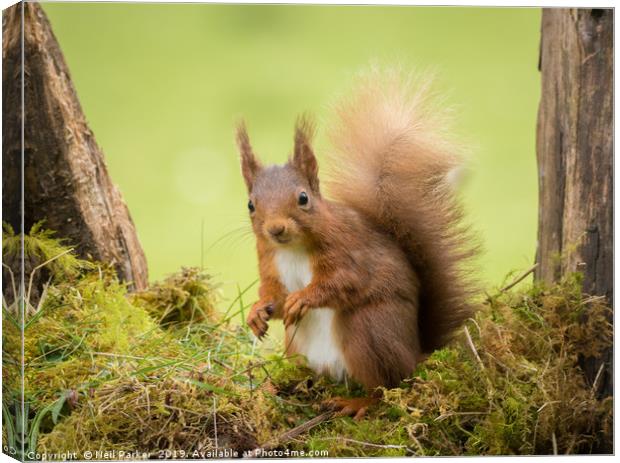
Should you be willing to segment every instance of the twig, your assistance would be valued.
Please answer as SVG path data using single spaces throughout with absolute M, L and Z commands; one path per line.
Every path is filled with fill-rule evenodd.
M 464 331 L 470 348 L 474 354 L 480 366 L 483 371 L 485 370 L 485 367 L 476 349 L 467 327 L 465 325 L 464 327 Z
M 37 304 L 37 306 L 35 309 L 35 314 L 39 312 L 42 308 L 44 302 L 46 298 L 48 289 L 52 279 L 51 275 L 47 282 L 43 285 L 41 295 Z
M 595 395 L 598 389 L 598 384 L 604 370 L 605 365 L 604 361 L 600 366 L 595 377 L 592 388 L 592 393 Z
M 472 322 L 476 327 L 478 331 L 480 337 L 482 337 L 482 331 L 480 326 L 475 319 L 476 318 L 469 318 L 468 320 Z
M 501 289 L 500 289 L 499 293 L 503 293 L 509 290 L 515 286 L 523 280 L 529 275 L 535 271 L 535 270 L 539 265 L 540 264 L 536 263 L 529 269 L 509 284 Z
M 379 444 L 368 442 L 361 441 L 353 439 L 336 436 L 337 437 L 328 437 L 318 438 L 318 440 L 338 440 L 347 443 L 352 443 L 371 447 L 389 449 L 405 449 L 412 454 L 416 454 L 412 449 L 405 445 L 387 444 Z
M 35 267 L 30 274 L 27 296 L 26 300 L 30 302 L 31 288 L 32 290 L 33 280 L 34 276 L 37 270 L 41 268 L 55 260 L 73 251 L 75 249 L 70 248 L 51 258 L 40 264 Z
M 280 445 L 289 441 L 306 432 L 317 425 L 332 418 L 335 412 L 331 411 L 328 411 L 286 432 L 282 434 L 274 440 L 249 452 L 247 456 L 250 458 L 255 458 L 260 455 L 264 451 L 270 450 Z
M 545 402 L 537 411 L 537 413 L 539 413 L 548 406 L 551 405 L 558 403 L 561 403 L 561 401 L 557 400 L 555 401 Z
M 13 293 L 14 300 L 18 300 L 19 295 L 16 288 L 14 274 L 11 269 L 7 264 L 3 263 L 2 264 L 8 271 L 10 276 Z
M 411 429 L 411 431 L 407 431 L 408 434 L 410 439 L 414 442 L 416 446 L 418 451 L 418 455 L 425 456 L 426 456 L 422 445 L 419 441 L 416 435 L 414 430 L 416 426 L 415 424 Z M 423 433 L 424 431 L 424 425 L 422 425 L 423 427 Z
M 274 446 L 282 443 L 287 442 L 304 433 L 319 424 L 332 418 L 335 412 L 332 411 L 328 411 L 304 423 L 284 433 L 277 438 L 277 442 Z
M 552 439 L 553 453 L 554 455 L 558 455 L 558 451 L 557 442 L 555 434 L 555 432 L 552 432 Z
M 583 299 L 581 303 L 584 305 L 595 302 L 600 302 L 605 300 L 606 296 L 590 296 L 585 299 Z
M 13 305 L 17 302 L 15 301 L 9 306 L 8 302 L 7 302 L 4 294 L 2 294 L 2 303 L 3 309 L 10 313 L 8 314 L 10 315 Z M 12 314 L 11 317 L 12 319 Z

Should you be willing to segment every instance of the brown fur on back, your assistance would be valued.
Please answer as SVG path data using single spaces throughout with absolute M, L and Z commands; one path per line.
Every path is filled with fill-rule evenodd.
M 397 71 L 372 71 L 361 78 L 356 92 L 349 98 L 342 101 L 336 108 L 337 121 L 330 134 L 335 150 L 331 157 L 331 172 L 328 188 L 333 198 L 353 208 L 398 242 L 419 279 L 420 289 L 418 324 L 422 352 L 430 352 L 445 345 L 463 321 L 472 315 L 473 309 L 469 301 L 473 286 L 467 273 L 467 263 L 476 252 L 476 242 L 462 222 L 462 210 L 450 181 L 451 173 L 461 165 L 461 148 L 451 140 L 446 123 L 446 111 L 439 107 L 431 92 L 429 80 L 407 78 Z

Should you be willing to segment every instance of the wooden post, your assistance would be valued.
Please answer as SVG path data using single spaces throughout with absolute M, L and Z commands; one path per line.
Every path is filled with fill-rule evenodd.
M 583 291 L 589 294 L 605 296 L 609 304 L 613 304 L 613 9 L 564 9 L 552 8 L 543 10 L 540 61 L 542 81 L 542 93 L 538 117 L 537 140 L 537 153 L 539 172 L 539 220 L 536 279 L 552 283 L 568 272 L 580 271 L 583 275 Z M 602 394 L 611 394 L 613 374 L 610 351 L 606 359 L 605 379 Z M 585 359 L 584 364 L 588 377 L 593 380 L 601 363 L 600 359 Z
M 118 189 L 111 182 L 103 156 L 87 123 L 60 48 L 45 14 L 38 3 L 23 3 L 24 81 L 24 139 L 22 147 L 21 129 L 22 115 L 21 92 L 22 84 L 22 3 L 3 11 L 3 187 L 3 219 L 19 231 L 21 218 L 20 204 L 22 153 L 24 149 L 24 228 L 27 233 L 32 224 L 45 218 L 45 227 L 56 231 L 58 236 L 65 238 L 76 247 L 80 255 L 113 264 L 120 278 L 129 282 L 132 288 L 141 289 L 147 286 L 147 263 L 128 210 Z

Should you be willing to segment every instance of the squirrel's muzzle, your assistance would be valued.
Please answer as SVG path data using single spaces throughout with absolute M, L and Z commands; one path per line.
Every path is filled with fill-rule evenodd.
M 284 233 L 286 228 L 285 227 L 285 226 L 281 224 L 276 224 L 278 225 L 273 225 L 268 227 L 268 230 L 269 234 L 275 238 L 281 237 Z
M 288 244 L 299 241 L 300 235 L 299 228 L 295 222 L 295 221 L 290 218 L 279 217 L 266 221 L 263 225 L 262 230 L 263 236 L 273 242 L 280 245 Z

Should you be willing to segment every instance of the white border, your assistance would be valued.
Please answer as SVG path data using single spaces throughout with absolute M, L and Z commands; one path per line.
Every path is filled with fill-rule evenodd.
M 53 2 L 72 3 L 170 3 L 239 4 L 311 4 L 334 5 L 382 5 L 387 6 L 391 5 L 410 6 L 437 6 L 448 7 L 452 6 L 465 7 L 555 7 L 614 8 L 616 2 L 612 0 L 603 1 L 597 0 L 537 0 L 506 1 L 488 0 L 430 0 L 418 1 L 396 0 L 377 0 L 373 1 L 365 0 L 316 0 L 312 1 L 286 0 L 239 0 L 217 1 L 182 0 L 134 0 L 130 1 L 116 0 L 42 0 L 41 3 Z M 18 2 L 14 0 L 0 0 L 3 9 Z
M 256 0 L 231 0 L 224 2 L 181 0 L 135 0 L 131 2 L 124 2 L 117 0 L 108 0 L 109 3 L 218 3 L 241 4 L 314 4 L 333 5 L 337 4 L 352 5 L 390 5 L 415 6 L 500 7 L 573 7 L 604 8 L 615 7 L 615 1 L 605 1 L 545 0 L 541 1 L 523 0 L 517 2 L 485 0 L 466 1 L 462 0 L 428 0 L 422 1 L 380 0 L 375 1 L 353 0 L 334 1 L 330 0 L 316 0 L 312 2 L 291 0 L 287 1 L 279 0 L 264 1 Z M 585 455 L 583 456 L 539 456 L 489 457 L 467 457 L 467 461 L 493 463 L 508 460 L 517 463 L 528 461 L 533 458 L 538 461 L 551 459 L 555 462 L 559 462 L 579 460 L 586 458 L 593 458 L 599 461 L 616 461 L 614 456 L 599 456 Z M 618 427 L 618 400 L 614 400 L 614 407 L 614 443 L 617 445 Z M 614 287 L 619 288 L 620 279 L 617 266 L 617 259 L 614 259 Z M 410 461 L 410 458 L 373 458 L 372 461 Z M 2 10 L 16 3 L 14 0 L 0 0 Z M 0 462 L 12 462 L 17 461 L 0 452 Z M 345 458 L 335 459 L 328 458 L 320 461 L 336 462 L 353 461 Z M 49 1 L 57 1 L 81 3 L 87 3 L 82 0 L 45 0 L 41 3 Z M 615 79 L 614 82 L 614 108 L 617 102 L 618 94 Z M 620 198 L 618 190 L 614 188 L 614 201 L 617 205 Z M 614 161 L 614 179 L 618 177 L 619 170 L 618 165 Z M 614 384 L 618 386 L 618 369 L 614 368 Z M 615 340 L 615 329 L 614 331 L 614 358 L 617 358 L 618 349 Z M 614 49 L 614 64 L 617 60 L 617 50 Z M 615 221 L 615 207 L 614 210 L 614 237 L 616 232 Z M 616 314 L 614 310 L 614 327 L 617 320 Z M 430 458 L 416 457 L 416 459 L 430 460 Z M 614 127 L 614 137 L 618 136 Z M 615 26 L 614 28 L 614 46 L 615 44 Z M 445 458 L 459 458 L 457 457 L 441 457 Z

